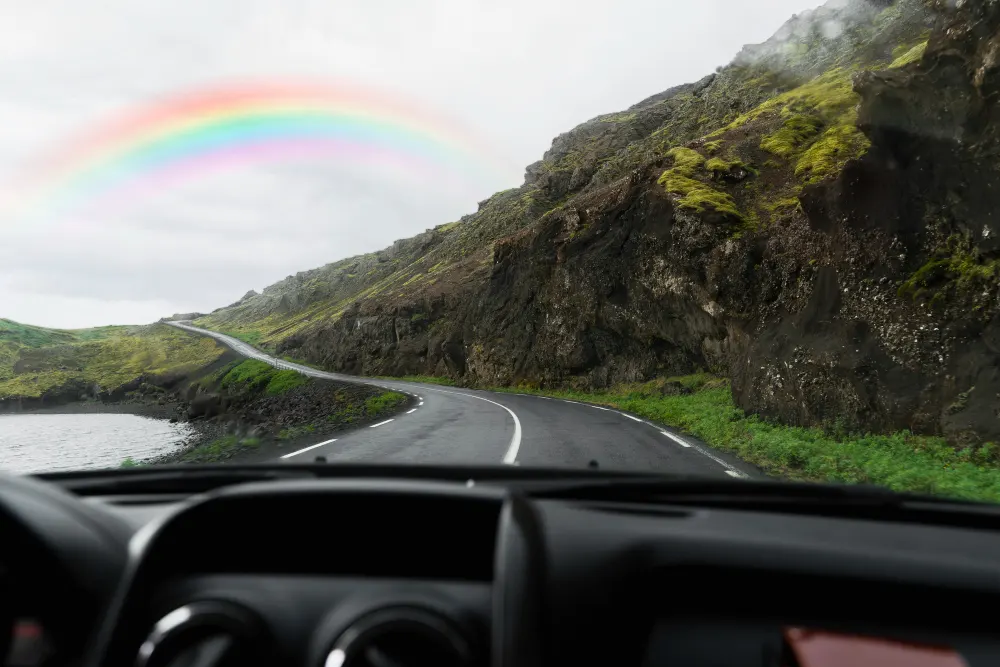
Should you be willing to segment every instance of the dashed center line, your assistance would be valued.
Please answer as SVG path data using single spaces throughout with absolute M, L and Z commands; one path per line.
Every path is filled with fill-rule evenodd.
M 372 425 L 368 428 L 375 428 L 388 423 L 392 421 L 394 421 L 394 419 L 389 419 Z
M 296 451 L 282 456 L 281 459 L 286 459 L 311 450 L 330 443 L 336 442 L 336 439 L 332 439 L 325 441 Z

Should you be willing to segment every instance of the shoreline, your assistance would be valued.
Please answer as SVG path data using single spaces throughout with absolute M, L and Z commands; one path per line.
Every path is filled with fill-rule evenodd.
M 178 381 L 159 383 L 152 379 L 143 381 L 130 391 L 111 396 L 54 401 L 48 405 L 7 403 L 0 415 L 79 415 L 124 414 L 190 426 L 190 432 L 163 453 L 141 458 L 123 454 L 120 465 L 134 465 L 273 462 L 286 454 L 369 425 L 412 407 L 413 399 L 404 393 L 377 389 L 365 384 L 314 378 L 301 380 L 252 361 L 222 359 L 210 368 Z M 277 383 L 277 390 L 271 390 L 271 382 Z

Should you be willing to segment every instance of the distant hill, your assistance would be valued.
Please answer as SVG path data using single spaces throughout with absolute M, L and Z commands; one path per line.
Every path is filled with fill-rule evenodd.
M 134 327 L 114 326 L 75 330 L 58 330 L 31 326 L 0 318 L 0 407 L 7 401 L 25 399 L 47 399 L 55 403 L 108 394 L 144 376 L 159 376 L 183 373 L 210 365 L 223 354 L 224 349 L 208 338 L 191 335 L 177 329 L 160 324 Z

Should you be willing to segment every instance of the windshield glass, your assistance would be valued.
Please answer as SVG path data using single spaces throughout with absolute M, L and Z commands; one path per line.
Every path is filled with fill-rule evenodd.
M 1000 226 L 1000 143 L 993 118 L 1000 81 L 1000 5 L 945 0 L 817 0 L 581 3 L 552 0 L 399 2 L 203 0 L 199 2 L 4 2 L 0 34 L 0 227 L 0 469 L 21 473 L 182 463 L 353 462 L 626 470 L 733 480 L 769 478 L 863 484 L 984 501 L 1000 500 Z

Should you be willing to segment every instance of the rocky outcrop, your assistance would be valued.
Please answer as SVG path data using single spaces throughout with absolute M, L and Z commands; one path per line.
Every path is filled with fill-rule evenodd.
M 525 185 L 484 202 L 477 214 L 377 254 L 338 263 L 336 281 L 312 275 L 291 291 L 311 305 L 292 304 L 287 325 L 264 332 L 273 347 L 341 371 L 368 374 L 448 374 L 473 384 L 539 383 L 601 386 L 707 369 L 729 377 L 739 407 L 791 424 L 839 423 L 848 428 L 942 433 L 958 443 L 1000 439 L 1000 224 L 994 220 L 1000 199 L 997 88 L 1000 84 L 1000 8 L 991 3 L 876 3 L 849 0 L 797 16 L 766 44 L 745 49 L 734 64 L 695 84 L 669 90 L 621 113 L 599 117 L 558 138 L 543 160 L 528 168 Z M 214 323 L 254 326 L 245 308 L 219 312 Z M 359 275 L 398 258 L 409 268 Z

